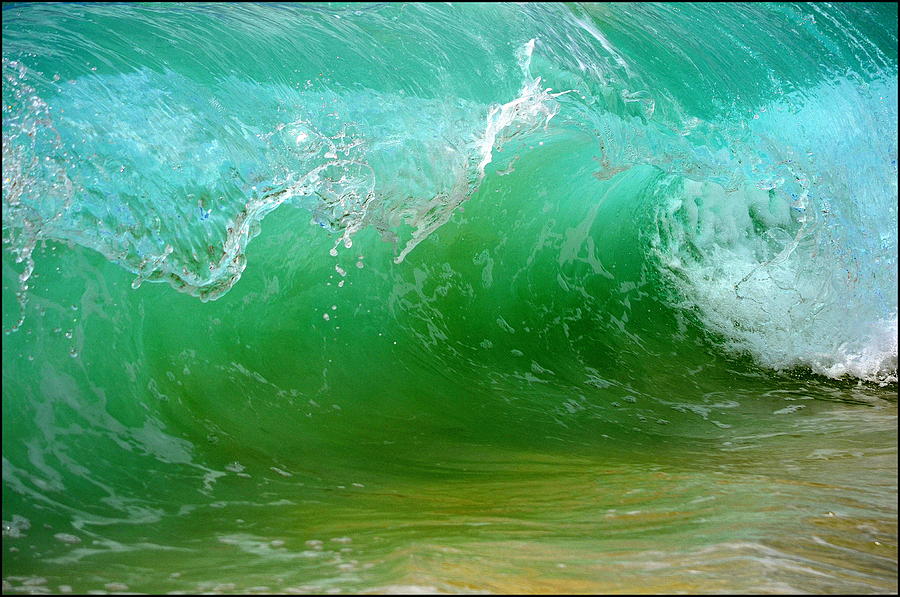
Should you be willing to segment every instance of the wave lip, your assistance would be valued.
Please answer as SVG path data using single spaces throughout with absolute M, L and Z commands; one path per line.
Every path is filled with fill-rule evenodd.
M 725 338 L 724 344 L 778 370 L 801 365 L 832 377 L 851 375 L 885 384 L 896 379 L 896 226 L 886 215 L 897 215 L 896 59 L 878 49 L 859 65 L 855 50 L 873 43 L 848 30 L 816 30 L 814 17 L 806 25 L 824 45 L 805 45 L 794 38 L 755 39 L 767 77 L 720 71 L 730 60 L 698 66 L 681 47 L 681 31 L 653 36 L 657 54 L 673 61 L 659 72 L 639 34 L 647 23 L 661 26 L 692 18 L 657 6 L 608 9 L 538 5 L 503 20 L 505 35 L 476 19 L 459 34 L 459 56 L 446 55 L 440 35 L 421 57 L 428 68 L 352 70 L 349 59 L 329 78 L 298 41 L 311 31 L 331 31 L 327 14 L 298 8 L 285 46 L 202 11 L 183 13 L 193 34 L 172 47 L 171 63 L 154 54 L 131 55 L 116 45 L 91 45 L 103 67 L 66 63 L 87 50 L 77 28 L 94 26 L 75 17 L 58 35 L 67 42 L 49 47 L 37 33 L 43 20 L 4 29 L 3 226 L 5 239 L 22 269 L 18 297 L 23 310 L 37 241 L 62 241 L 90 248 L 136 275 L 133 285 L 159 280 L 205 301 L 227 294 L 245 272 L 247 248 L 271 213 L 287 204 L 310 213 L 310 222 L 333 234 L 332 257 L 368 227 L 393 244 L 394 262 L 399 264 L 474 195 L 487 177 L 507 175 L 525 154 L 547 144 L 539 158 L 555 162 L 545 175 L 572 191 L 588 176 L 589 157 L 602 165 L 593 176 L 603 182 L 644 166 L 682 183 L 657 192 L 658 220 L 634 225 L 666 228 L 655 247 L 663 273 L 677 288 L 675 303 L 696 311 L 702 326 Z M 403 60 L 379 37 L 337 35 L 331 51 Z M 253 43 L 260 45 L 260 65 L 213 51 L 211 60 L 186 60 L 194 53 Z M 147 26 L 145 8 L 114 8 L 119 22 Z M 712 57 L 732 51 L 716 40 L 699 39 L 695 51 Z M 806 9 L 762 8 L 766 17 L 787 23 Z M 741 37 L 750 13 L 729 7 L 715 16 L 741 23 Z M 620 226 L 590 241 L 611 246 L 624 242 Z M 360 28 L 378 21 L 378 10 L 346 16 Z M 690 91 L 668 75 L 669 69 L 698 77 Z M 717 103 L 719 87 L 742 90 L 730 106 Z M 437 17 L 456 8 L 421 6 L 419 18 Z M 269 16 L 270 7 L 250 7 L 241 19 Z M 591 157 L 576 148 L 585 138 L 600 151 Z M 290 72 L 278 58 L 287 49 L 297 59 Z M 418 40 L 422 32 L 406 21 L 402 34 Z M 830 68 L 817 56 L 830 56 L 825 46 L 839 49 Z M 598 202 L 595 195 L 572 192 L 575 201 Z M 500 216 L 490 215 L 487 226 L 506 226 Z M 620 200 L 641 203 L 639 192 Z

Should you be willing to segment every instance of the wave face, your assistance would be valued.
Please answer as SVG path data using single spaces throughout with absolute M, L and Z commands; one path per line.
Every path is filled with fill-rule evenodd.
M 820 583 L 850 592 L 896 590 L 896 488 L 883 480 L 896 477 L 897 295 L 897 5 L 797 5 L 332 4 L 324 5 L 8 5 L 3 9 L 3 368 L 4 590 L 31 592 L 52 584 L 83 590 L 275 591 L 630 591 L 818 591 Z M 490 566 L 497 546 L 514 546 L 521 536 L 521 566 L 500 577 Z M 772 516 L 745 503 L 761 491 L 773 494 Z M 680 495 L 627 505 L 631 491 Z M 727 571 L 734 556 L 750 562 L 746 579 Z M 659 520 L 672 520 L 666 536 L 644 543 Z M 151 552 L 158 560 L 145 583 L 137 571 Z M 732 495 L 714 490 L 720 473 L 737 484 Z M 526 580 L 532 567 L 558 580 L 546 585 Z M 669 586 L 652 573 L 653 557 L 668 569 Z M 592 481 L 601 469 L 612 471 L 600 494 Z M 394 532 L 358 519 L 363 510 Z M 488 509 L 494 499 L 522 517 Z M 805 518 L 790 523 L 797 502 Z

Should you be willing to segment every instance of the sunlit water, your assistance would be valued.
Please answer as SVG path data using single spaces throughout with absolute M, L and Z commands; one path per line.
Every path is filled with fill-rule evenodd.
M 897 20 L 896 5 L 177 5 L 6 5 L 3 19 L 3 592 L 430 593 L 892 593 L 897 591 Z

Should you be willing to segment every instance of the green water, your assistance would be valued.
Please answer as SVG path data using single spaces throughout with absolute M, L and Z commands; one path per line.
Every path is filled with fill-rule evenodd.
M 895 5 L 389 5 L 8 5 L 3 11 L 3 592 L 290 593 L 892 593 L 897 591 L 897 22 Z

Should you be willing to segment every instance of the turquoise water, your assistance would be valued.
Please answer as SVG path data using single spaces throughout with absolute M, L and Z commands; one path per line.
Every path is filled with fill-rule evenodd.
M 897 591 L 897 16 L 895 4 L 597 5 L 469 4 L 156 5 L 6 5 L 3 12 L 3 592 L 493 592 L 888 593 Z

